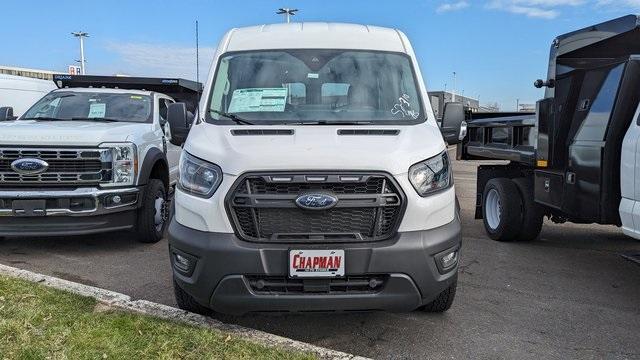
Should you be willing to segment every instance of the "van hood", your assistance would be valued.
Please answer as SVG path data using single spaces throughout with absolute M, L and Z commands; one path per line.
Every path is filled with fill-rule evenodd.
M 0 145 L 53 146 L 96 146 L 104 142 L 123 142 L 142 127 L 149 126 L 149 124 L 139 123 L 121 122 L 75 121 L 66 121 L 17 120 L 13 121 L 0 122 Z
M 318 126 L 314 125 L 300 126 L 228 126 L 200 123 L 192 127 L 184 150 L 199 158 L 219 165 L 225 174 L 238 175 L 250 171 L 326 170 L 355 171 L 359 170 L 378 171 L 385 171 L 394 175 L 406 173 L 411 165 L 437 155 L 446 149 L 441 133 L 437 127 L 427 123 L 410 126 Z M 283 135 L 234 135 L 233 130 L 274 130 L 277 129 L 293 130 L 293 134 Z M 340 129 L 355 130 L 398 130 L 397 135 L 338 135 Z

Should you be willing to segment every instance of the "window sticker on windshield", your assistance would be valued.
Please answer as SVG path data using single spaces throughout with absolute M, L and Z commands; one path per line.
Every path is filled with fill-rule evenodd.
M 132 99 L 139 100 L 143 99 L 142 96 L 132 95 L 129 97 Z
M 415 121 L 419 116 L 419 112 L 411 109 L 410 96 L 404 93 L 398 100 L 398 101 L 391 110 L 392 115 L 400 115 L 404 118 L 405 117 L 412 117 Z
M 90 106 L 89 113 L 87 117 L 92 118 L 100 118 L 105 117 L 106 109 L 106 104 L 104 103 L 91 103 Z
M 238 89 L 233 92 L 232 99 L 227 112 L 233 113 L 248 112 L 284 112 L 288 93 L 288 88 L 249 88 L 247 89 Z
M 308 73 L 307 77 L 311 79 L 317 79 L 319 78 L 319 74 L 317 73 Z

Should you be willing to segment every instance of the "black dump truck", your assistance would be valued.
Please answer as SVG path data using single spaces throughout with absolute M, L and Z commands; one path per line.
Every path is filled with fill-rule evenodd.
M 625 234 L 638 238 L 640 225 L 640 175 L 635 161 L 640 129 L 637 109 L 640 96 L 640 21 L 638 16 L 630 15 L 556 37 L 551 44 L 547 80 L 536 80 L 534 86 L 546 88 L 544 99 L 537 101 L 536 113 L 467 113 L 459 103 L 449 103 L 445 108 L 442 125 L 443 134 L 449 143 L 457 143 L 457 160 L 507 160 L 499 165 L 480 165 L 478 169 L 476 218 L 483 219 L 486 231 L 492 239 L 502 241 L 532 240 L 538 236 L 545 216 L 555 222 L 592 223 L 622 226 Z

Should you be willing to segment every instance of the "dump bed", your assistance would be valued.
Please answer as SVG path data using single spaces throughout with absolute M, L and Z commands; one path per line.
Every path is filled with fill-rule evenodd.
M 467 120 L 468 135 L 458 148 L 458 158 L 466 160 L 507 160 L 519 162 L 531 166 L 535 165 L 535 113 L 477 113 Z
M 110 76 L 76 75 L 66 75 L 60 74 L 54 76 L 53 80 L 58 88 L 112 88 L 117 89 L 140 90 L 162 93 L 171 97 L 178 102 L 183 102 L 187 105 L 187 109 L 192 112 L 195 112 L 202 90 L 202 84 L 197 82 L 178 78 L 156 78 L 144 77 Z

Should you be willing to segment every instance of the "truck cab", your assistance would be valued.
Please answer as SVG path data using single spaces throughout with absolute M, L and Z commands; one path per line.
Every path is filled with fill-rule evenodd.
M 18 119 L 3 119 L 0 111 L 0 216 L 0 236 L 54 236 L 87 234 L 119 230 L 134 230 L 142 242 L 158 242 L 166 229 L 169 210 L 168 202 L 170 190 L 177 180 L 179 159 L 181 148 L 170 143 L 171 130 L 167 120 L 167 107 L 177 101 L 170 93 L 194 107 L 199 93 L 198 84 L 175 79 L 125 78 L 110 77 L 55 75 L 54 81 L 58 88 L 44 96 Z
M 182 104 L 170 105 L 169 116 L 176 144 L 183 142 L 190 126 L 180 164 L 180 175 L 175 198 L 175 214 L 169 228 L 170 251 L 177 305 L 190 311 L 241 314 L 256 311 L 346 311 L 350 310 L 445 311 L 452 305 L 456 289 L 459 251 L 461 243 L 460 224 L 449 157 L 429 103 L 426 88 L 411 44 L 401 31 L 373 26 L 327 23 L 291 23 L 233 29 L 225 35 L 217 49 L 194 123 L 186 121 Z

